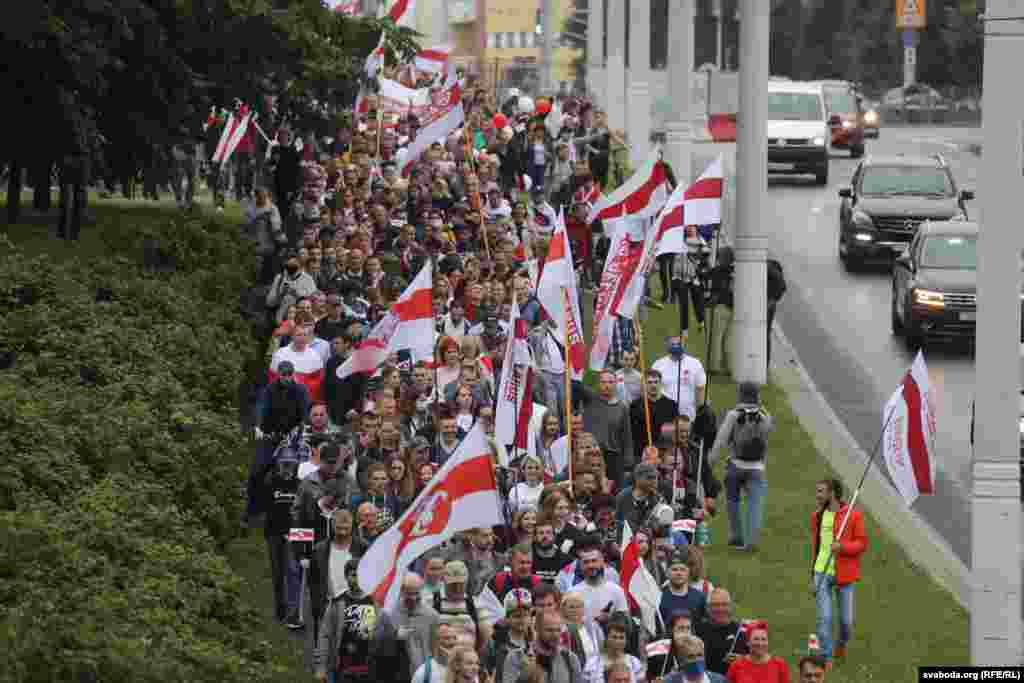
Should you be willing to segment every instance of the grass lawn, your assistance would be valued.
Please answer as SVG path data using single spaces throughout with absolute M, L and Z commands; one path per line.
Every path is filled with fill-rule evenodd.
M 755 556 L 729 549 L 724 493 L 717 502 L 719 512 L 712 523 L 712 545 L 706 549 L 709 579 L 731 591 L 739 618 L 767 618 L 770 628 L 770 650 L 776 655 L 786 658 L 793 670 L 806 647 L 808 635 L 815 631 L 816 609 L 811 591 L 810 550 L 810 517 L 814 508 L 814 486 L 820 478 L 834 475 L 797 419 L 781 389 L 769 383 L 762 391 L 762 400 L 776 420 L 776 430 L 769 439 L 768 490 L 760 549 Z M 862 561 L 863 578 L 856 588 L 854 633 L 849 658 L 827 675 L 829 683 L 916 681 L 918 665 L 961 664 L 968 663 L 968 615 L 948 593 L 915 567 L 894 540 L 882 532 L 873 517 L 864 511 L 870 546 Z M 676 332 L 677 314 L 674 306 L 651 313 L 644 327 L 644 351 L 649 364 L 665 353 L 664 338 Z M 719 415 L 735 404 L 735 385 L 727 378 L 713 377 L 710 389 L 714 407 Z M 696 325 L 691 325 L 688 351 L 704 359 L 706 342 Z M 719 464 L 715 474 L 724 481 L 724 464 Z M 845 481 L 846 488 L 853 489 L 857 481 Z

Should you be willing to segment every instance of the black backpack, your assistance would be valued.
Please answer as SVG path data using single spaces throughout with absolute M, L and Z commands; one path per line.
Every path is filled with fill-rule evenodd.
M 767 294 L 769 301 L 779 301 L 784 295 L 787 289 L 783 268 L 780 262 L 774 259 L 767 259 L 766 263 L 767 269 Z
M 738 409 L 736 419 L 732 433 L 732 442 L 735 447 L 735 454 L 738 459 L 745 462 L 759 462 L 764 460 L 767 448 L 766 430 L 763 425 L 763 417 L 758 409 Z

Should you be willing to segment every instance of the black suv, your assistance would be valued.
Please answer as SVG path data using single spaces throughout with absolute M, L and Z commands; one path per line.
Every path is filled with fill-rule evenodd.
M 897 156 L 869 156 L 858 165 L 850 186 L 838 190 L 842 200 L 839 219 L 839 256 L 848 269 L 870 258 L 889 258 L 895 253 L 902 253 L 923 221 L 967 221 L 966 203 L 974 198 L 974 192 L 958 191 L 953 175 L 942 156 Z

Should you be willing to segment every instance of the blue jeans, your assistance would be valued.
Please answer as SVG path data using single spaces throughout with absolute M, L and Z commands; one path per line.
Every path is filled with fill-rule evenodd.
M 831 660 L 833 649 L 833 593 L 836 593 L 839 615 L 839 624 L 837 646 L 845 647 L 851 638 L 854 615 L 854 582 L 837 587 L 834 575 L 825 575 L 817 571 L 814 575 L 816 594 L 816 606 L 817 610 L 816 631 L 822 655 Z
M 730 530 L 730 541 L 745 546 L 757 545 L 763 520 L 764 502 L 768 487 L 767 479 L 763 470 L 747 470 L 739 469 L 730 461 L 727 468 L 725 483 Z M 741 518 L 741 495 L 744 491 L 746 500 L 745 513 Z

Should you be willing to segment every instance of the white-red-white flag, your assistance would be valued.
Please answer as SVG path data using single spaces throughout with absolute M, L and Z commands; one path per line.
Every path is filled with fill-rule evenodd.
M 465 119 L 464 109 L 461 98 L 461 85 L 457 82 L 452 87 L 442 92 L 439 99 L 433 103 L 436 108 L 431 119 L 424 124 L 410 144 L 400 154 L 400 169 L 402 176 L 408 176 L 413 166 L 427 149 L 435 142 L 444 141 L 450 133 L 462 126 Z
M 528 338 L 527 320 L 521 318 L 518 304 L 513 294 L 511 318 L 512 335 L 506 347 L 495 413 L 495 438 L 499 446 L 499 458 L 503 467 L 508 465 L 505 446 L 513 446 L 517 453 L 528 449 L 531 419 L 533 410 L 532 389 L 533 380 L 532 353 Z
M 604 369 L 611 343 L 616 315 L 620 315 L 618 309 L 638 272 L 641 263 L 645 241 L 645 228 L 650 222 L 649 218 L 631 216 L 616 223 L 597 294 L 594 309 L 593 332 L 590 354 L 590 369 L 597 371 Z M 626 317 L 633 318 L 631 313 Z
M 723 187 L 723 160 L 721 156 L 713 160 L 697 180 L 687 188 L 681 184 L 675 189 L 656 219 L 654 240 L 656 245 L 654 256 L 668 253 L 683 254 L 687 252 L 685 228 L 689 226 L 707 225 L 721 223 Z
M 436 332 L 433 315 L 431 266 L 428 262 L 412 282 L 373 329 L 368 337 L 357 347 L 346 361 L 338 367 L 336 374 L 340 380 L 356 373 L 371 373 L 392 354 L 408 351 L 413 363 L 432 359 Z
M 559 345 L 563 344 L 568 334 L 569 346 L 568 353 L 573 380 L 582 380 L 586 361 L 586 348 L 582 333 L 582 319 L 571 247 L 561 211 L 556 221 L 555 230 L 550 240 L 548 253 L 539 280 L 537 291 L 538 300 L 547 314 L 557 325 L 557 340 Z
M 237 112 L 232 113 L 226 124 L 211 161 L 213 163 L 222 164 L 227 163 L 247 132 L 253 115 L 244 104 Z
M 936 430 L 936 419 L 928 374 L 923 354 L 919 351 L 910 370 L 906 373 L 900 386 L 886 404 L 883 416 L 883 457 L 894 484 L 908 505 L 912 505 L 920 494 L 930 495 L 934 493 L 935 476 L 934 453 L 934 441 Z
M 314 402 L 321 400 L 323 383 L 325 374 L 325 363 L 320 352 L 308 346 L 302 351 L 296 351 L 292 345 L 278 348 L 272 356 L 268 374 L 268 383 L 274 383 L 279 377 L 279 367 L 281 363 L 287 361 L 292 364 L 294 372 L 293 377 L 296 382 L 305 386 Z
M 628 180 L 610 195 L 603 195 L 593 204 L 587 219 L 588 223 L 598 220 L 608 221 L 634 215 L 652 216 L 662 208 L 668 196 L 667 169 L 660 155 L 660 149 L 655 148 L 650 157 Z
M 498 491 L 491 459 L 491 448 L 481 423 L 477 423 L 398 521 L 384 532 L 368 549 L 358 566 L 358 580 L 361 588 L 381 605 L 396 604 L 401 579 L 407 567 L 426 552 L 439 546 L 457 533 L 471 528 L 492 526 L 504 523 L 501 499 Z
M 352 17 L 359 15 L 360 0 L 326 0 L 327 7 L 336 13 Z
M 416 0 L 395 0 L 387 10 L 387 15 L 397 26 L 414 27 L 416 12 Z M 379 5 L 382 9 L 389 6 L 387 2 L 383 2 Z
M 415 57 L 413 63 L 416 69 L 423 72 L 432 73 L 442 73 L 446 71 L 452 49 L 452 45 L 441 45 L 422 49 Z
M 657 624 L 659 603 L 661 598 L 661 590 L 656 580 L 644 564 L 640 555 L 639 545 L 627 520 L 623 530 L 621 570 L 621 585 L 632 608 L 639 608 L 644 626 L 650 634 L 658 633 Z

